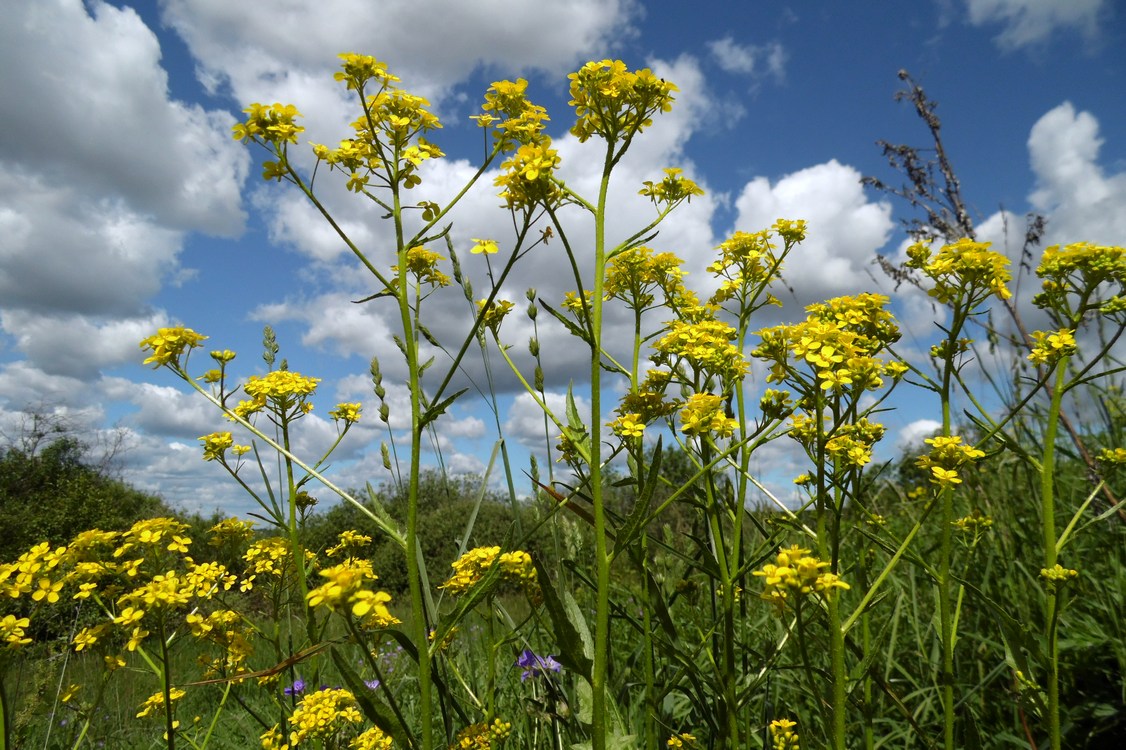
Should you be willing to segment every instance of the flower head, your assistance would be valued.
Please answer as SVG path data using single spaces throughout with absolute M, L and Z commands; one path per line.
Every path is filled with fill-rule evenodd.
M 550 655 L 543 657 L 536 655 L 531 649 L 525 649 L 521 653 L 515 664 L 522 668 L 521 681 L 525 681 L 529 678 L 540 677 L 549 672 L 559 673 L 563 666 Z
M 197 333 L 191 329 L 180 326 L 174 327 L 159 328 L 157 334 L 140 341 L 140 348 L 152 352 L 151 356 L 144 360 L 142 364 L 152 364 L 157 367 L 174 363 L 179 364 L 180 358 L 186 350 L 199 347 L 207 337 Z

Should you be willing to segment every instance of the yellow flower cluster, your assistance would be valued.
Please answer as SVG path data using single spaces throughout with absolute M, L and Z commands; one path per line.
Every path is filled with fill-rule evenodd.
M 384 188 L 396 183 L 408 190 L 422 182 L 416 170 L 424 161 L 444 157 L 441 149 L 421 136 L 425 132 L 441 128 L 438 118 L 426 109 L 430 106 L 427 100 L 394 86 L 400 79 L 387 72 L 387 65 L 370 56 L 347 53 L 341 54 L 342 70 L 333 74 L 336 81 L 345 83 L 348 90 L 357 92 L 363 109 L 362 115 L 353 122 L 354 137 L 341 141 L 337 150 L 321 144 L 311 144 L 315 156 L 334 170 L 348 175 L 347 189 L 354 192 L 363 192 L 375 177 Z
M 829 563 L 812 556 L 811 551 L 795 545 L 779 551 L 775 563 L 765 565 L 762 570 L 754 571 L 753 575 L 764 578 L 765 587 L 762 598 L 768 601 L 780 611 L 784 608 L 791 593 L 798 595 L 806 595 L 815 592 L 828 596 L 836 589 L 847 589 L 851 587 L 835 574 L 822 570 L 829 567 Z
M 510 210 L 527 209 L 537 205 L 552 205 L 558 202 L 561 192 L 553 180 L 553 174 L 561 159 L 556 150 L 551 148 L 549 138 L 542 136 L 542 142 L 521 144 L 512 156 L 501 164 L 502 173 L 494 179 L 494 184 L 502 189 L 500 195 Z
M 933 447 L 929 454 L 919 457 L 916 462 L 917 466 L 931 472 L 930 481 L 943 489 L 951 488 L 962 482 L 957 470 L 960 466 L 985 456 L 984 452 L 979 449 L 963 444 L 961 436 L 937 436 L 924 441 Z
M 1040 569 L 1040 576 L 1051 584 L 1056 584 L 1068 581 L 1079 576 L 1079 571 L 1072 569 L 1066 569 L 1057 563 L 1051 568 Z
M 249 547 L 243 557 L 250 567 L 250 572 L 254 575 L 263 574 L 281 577 L 293 564 L 290 543 L 288 539 L 283 537 L 271 537 L 264 539 L 258 540 Z
M 549 119 L 545 108 L 531 103 L 527 98 L 527 80 L 521 78 L 514 81 L 500 81 L 492 83 L 485 95 L 485 102 L 482 107 L 486 114 L 471 117 L 482 127 L 488 127 L 495 122 L 500 122 L 493 134 L 499 140 L 502 151 L 510 151 L 518 144 L 550 143 L 550 139 L 543 135 L 545 124 Z
M 240 614 L 231 610 L 217 610 L 204 616 L 195 611 L 184 618 L 193 636 L 217 644 L 223 651 L 222 657 L 213 660 L 208 664 L 207 675 L 212 676 L 237 674 L 249 671 L 246 662 L 254 652 L 251 638 L 254 631 L 253 626 L 245 622 Z
M 308 605 L 313 608 L 323 606 L 338 612 L 347 611 L 368 627 L 385 627 L 399 622 L 386 607 L 391 598 L 386 592 L 369 590 L 364 585 L 377 580 L 369 561 L 349 558 L 342 563 L 320 571 L 320 575 L 327 579 L 326 583 L 310 591 L 307 596 Z
M 793 730 L 797 723 L 788 719 L 780 719 L 771 722 L 769 728 L 772 744 L 771 746 L 772 750 L 800 750 L 799 739 L 798 734 Z
M 303 376 L 299 373 L 287 370 L 275 370 L 263 376 L 252 375 L 242 387 L 250 399 L 241 401 L 234 409 L 235 413 L 244 418 L 261 411 L 269 405 L 279 414 L 306 413 L 312 410 L 312 404 L 306 400 L 315 390 L 321 379 Z
M 459 731 L 450 747 L 450 750 L 493 750 L 501 745 L 511 732 L 511 724 L 496 717 L 491 724 L 480 722 L 469 726 Z
M 1033 298 L 1034 305 L 1055 311 L 1069 321 L 1076 322 L 1090 310 L 1095 309 L 1106 315 L 1118 314 L 1126 311 L 1126 248 L 1115 246 L 1101 246 L 1090 243 L 1074 243 L 1061 248 L 1057 245 L 1046 248 L 1036 274 L 1043 279 L 1042 292 Z M 1072 309 L 1072 299 L 1080 301 L 1081 309 Z
M 405 254 L 407 272 L 414 276 L 417 284 L 428 284 L 432 287 L 445 287 L 451 283 L 450 277 L 438 269 L 438 262 L 446 259 L 438 253 L 420 246 L 415 246 L 407 250 Z M 392 271 L 398 274 L 400 269 L 398 265 L 392 265 Z
M 165 695 L 163 690 L 154 694 L 144 701 L 139 712 L 136 715 L 137 718 L 145 717 L 161 711 L 165 705 Z M 172 688 L 169 692 L 169 698 L 173 703 L 183 697 L 187 693 L 183 690 L 178 688 Z
M 495 299 L 490 303 L 487 299 L 482 299 L 477 302 L 478 315 L 481 319 L 482 325 L 492 331 L 494 335 L 499 335 L 499 329 L 501 324 L 506 316 L 513 308 L 513 303 L 507 300 Z
M 1077 343 L 1074 337 L 1074 329 L 1061 329 L 1055 332 L 1037 331 L 1032 333 L 1034 345 L 1028 359 L 1036 365 L 1053 366 L 1063 358 L 1073 356 L 1077 350 Z
M 689 750 L 698 747 L 697 738 L 689 733 L 683 732 L 670 737 L 667 741 L 666 746 L 671 750 Z
M 294 746 L 308 740 L 326 740 L 350 725 L 360 724 L 363 720 L 356 703 L 354 695 L 349 691 L 337 688 L 329 688 L 313 692 L 301 699 L 290 718 L 290 744 Z
M 325 554 L 329 557 L 334 557 L 340 553 L 362 548 L 373 541 L 371 536 L 363 534 L 351 529 L 348 529 L 341 532 L 338 536 L 338 544 L 325 550 Z
M 612 143 L 628 141 L 652 122 L 651 117 L 657 113 L 670 111 L 674 100 L 672 93 L 678 90 L 675 85 L 657 77 L 648 68 L 630 72 L 621 60 L 605 60 L 588 62 L 578 71 L 569 75 L 571 100 L 569 104 L 575 108 L 577 121 L 570 131 L 583 143 L 595 134 Z
M 250 446 L 234 444 L 232 433 L 228 431 L 217 432 L 198 438 L 203 444 L 203 460 L 224 462 L 227 449 L 232 449 L 236 456 L 242 456 L 251 450 Z
M 901 377 L 908 368 L 897 362 L 885 362 L 874 356 L 899 338 L 899 331 L 891 314 L 886 311 L 887 296 L 872 294 L 861 294 L 850 297 L 839 297 L 807 307 L 807 321 L 793 325 L 786 325 L 760 330 L 761 344 L 754 350 L 753 355 L 772 363 L 767 382 L 781 382 L 788 379 L 808 390 L 813 387 L 836 394 L 878 389 L 884 385 L 883 376 Z M 807 368 L 813 373 L 812 380 L 805 374 Z
M 144 360 L 143 364 L 152 364 L 156 367 L 167 365 L 179 365 L 181 356 L 190 349 L 200 347 L 207 337 L 197 333 L 191 329 L 182 327 L 173 327 L 159 328 L 156 334 L 145 339 L 140 342 L 140 349 L 147 351 L 151 351 L 151 355 Z
M 714 305 L 734 299 L 743 304 L 747 304 L 781 276 L 783 258 L 793 245 L 805 238 L 805 222 L 800 220 L 795 222 L 779 219 L 771 229 L 754 233 L 736 232 L 718 246 L 720 258 L 708 267 L 709 272 L 722 279 L 721 284 L 710 300 Z M 782 237 L 786 246 L 782 253 L 776 252 L 777 246 L 769 241 L 772 231 Z M 782 304 L 772 295 L 768 295 L 766 301 L 771 304 Z
M 853 423 L 839 425 L 825 444 L 825 450 L 838 466 L 850 466 L 856 468 L 861 468 L 870 462 L 874 444 L 883 438 L 886 430 L 884 426 L 862 417 Z
M 337 405 L 335 409 L 329 411 L 329 417 L 336 421 L 343 421 L 347 426 L 360 421 L 362 409 L 362 404 L 357 402 L 342 402 Z
M 1105 449 L 1101 450 L 1098 456 L 1099 461 L 1109 464 L 1126 464 L 1126 448 L 1119 447 L 1112 449 Z
M 655 353 L 651 358 L 654 364 L 674 367 L 683 362 L 692 370 L 691 380 L 701 377 L 715 376 L 725 383 L 730 384 L 742 379 L 749 369 L 749 365 L 738 346 L 732 343 L 737 333 L 733 327 L 717 319 L 709 318 L 694 322 L 675 320 L 669 323 L 667 333 L 654 344 Z
M 665 177 L 659 182 L 647 181 L 643 182 L 644 187 L 639 194 L 650 198 L 659 208 L 661 204 L 671 205 L 683 200 L 690 202 L 692 196 L 704 196 L 704 191 L 692 180 L 682 176 L 683 169 L 675 168 L 664 168 Z
M 349 745 L 350 750 L 390 750 L 393 745 L 393 739 L 377 727 L 370 728 L 353 739 Z
M 246 120 L 233 126 L 234 139 L 244 143 L 249 140 L 281 146 L 286 143 L 297 143 L 297 135 L 306 129 L 295 123 L 295 118 L 302 116 L 294 105 L 277 103 L 266 105 L 259 103 L 253 103 L 243 110 L 248 116 Z
M 210 535 L 209 544 L 213 546 L 221 546 L 226 543 L 240 543 L 249 540 L 253 535 L 253 521 L 246 521 L 236 518 L 227 518 L 211 527 L 208 532 Z
M 978 535 L 993 525 L 992 518 L 975 509 L 972 513 L 956 520 L 952 522 L 955 528 L 964 533 L 968 533 Z
M 604 287 L 604 297 L 608 300 L 614 298 L 622 300 L 628 308 L 641 312 L 652 306 L 654 301 L 653 291 L 661 290 L 666 298 L 684 295 L 686 291 L 681 280 L 686 274 L 681 268 L 683 261 L 672 252 L 656 253 L 651 247 L 639 246 L 614 255 L 607 266 Z
M 989 250 L 991 243 L 974 241 L 964 237 L 953 243 L 945 245 L 935 254 L 927 244 L 917 243 L 908 248 L 907 268 L 918 269 L 934 283 L 928 294 L 944 304 L 960 303 L 966 307 L 972 307 L 993 293 L 1003 300 L 1012 297 L 1007 285 L 1011 278 L 1008 268 L 1010 260 L 1002 254 Z
M 636 412 L 621 414 L 620 416 L 608 423 L 608 427 L 616 434 L 624 438 L 636 438 L 641 437 L 644 433 L 645 427 L 645 423 L 642 419 L 641 414 Z
M 700 435 L 711 433 L 724 438 L 730 437 L 739 426 L 738 421 L 727 415 L 723 401 L 720 396 L 708 393 L 696 393 L 689 397 L 680 413 L 681 431 L 689 435 Z
M 0 639 L 6 644 L 6 648 L 13 649 L 18 648 L 26 644 L 31 642 L 31 638 L 25 636 L 25 629 L 30 626 L 30 619 L 26 617 L 17 618 L 16 616 L 9 614 L 0 619 Z
M 531 557 L 527 552 L 518 550 L 502 553 L 500 546 L 474 548 L 468 551 L 450 565 L 454 571 L 453 575 L 438 587 L 448 590 L 454 594 L 464 593 L 476 585 L 494 564 L 499 566 L 501 579 L 521 585 L 533 600 L 539 599 L 540 592 L 536 570 Z

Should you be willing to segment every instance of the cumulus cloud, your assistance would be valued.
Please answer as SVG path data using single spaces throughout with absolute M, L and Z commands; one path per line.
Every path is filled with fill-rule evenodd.
M 1079 111 L 1069 102 L 1064 102 L 1043 115 L 1034 125 L 1029 135 L 1028 144 L 1031 165 L 1036 176 L 1036 187 L 1029 198 L 1034 210 L 1049 215 L 1048 231 L 1051 242 L 1088 241 L 1103 244 L 1120 244 L 1126 235 L 1126 170 L 1107 175 L 1097 159 L 1103 142 L 1099 132 L 1099 122 L 1092 113 Z
M 911 451 L 920 451 L 925 447 L 923 441 L 931 437 L 942 428 L 942 423 L 932 419 L 922 418 L 908 423 L 899 430 L 895 442 L 897 449 L 904 452 Z
M 47 374 L 68 376 L 85 379 L 93 378 L 104 368 L 136 362 L 138 358 L 138 342 L 159 327 L 168 324 L 165 316 L 161 313 L 143 317 L 105 320 L 79 315 L 43 315 L 16 310 L 12 311 L 0 311 L 0 328 L 14 336 L 17 349 L 24 353 L 29 363 Z
M 32 3 L 18 3 L 7 9 L 0 33 L 0 116 L 6 125 L 0 143 L 0 162 L 20 165 L 44 175 L 48 184 L 64 184 L 93 199 L 111 197 L 124 202 L 136 213 L 153 217 L 165 227 L 200 230 L 229 236 L 241 232 L 245 217 L 238 194 L 250 161 L 244 149 L 229 138 L 232 116 L 170 99 L 157 37 L 131 8 L 118 8 L 97 0 L 89 4 L 89 13 L 81 0 L 45 0 Z
M 453 3 L 440 0 L 389 0 L 376 4 L 360 0 L 333 0 L 316 4 L 290 4 L 279 12 L 263 13 L 258 6 L 217 0 L 169 0 L 163 4 L 164 18 L 185 40 L 200 63 L 200 73 L 213 89 L 226 86 L 239 101 L 275 101 L 274 93 L 302 71 L 326 72 L 337 65 L 336 55 L 343 51 L 371 54 L 386 62 L 419 94 L 439 100 L 479 66 L 502 73 L 538 69 L 559 73 L 589 55 L 602 56 L 618 37 L 632 33 L 630 23 L 639 6 L 631 0 L 570 0 L 548 4 L 526 0 L 487 0 L 471 3 Z
M 970 23 L 976 26 L 1002 24 L 1002 30 L 995 38 L 999 47 L 1006 51 L 1043 42 L 1056 32 L 1065 29 L 1078 31 L 1089 39 L 1097 36 L 1099 20 L 1106 9 L 1106 0 L 966 0 Z
M 776 42 L 760 45 L 744 45 L 737 43 L 732 37 L 728 36 L 708 43 L 708 48 L 719 67 L 726 72 L 758 78 L 770 77 L 777 81 L 783 80 L 785 76 L 785 66 L 788 56 L 784 47 Z
M 521 393 L 514 398 L 509 408 L 503 427 L 504 433 L 508 439 L 517 441 L 527 447 L 542 452 L 548 438 L 552 441 L 552 451 L 559 431 L 549 420 L 546 434 L 544 426 L 544 411 L 528 393 Z M 566 393 L 548 392 L 544 400 L 548 407 L 560 421 L 566 423 Z M 590 402 L 588 398 L 575 394 L 574 399 L 576 407 L 580 415 L 590 415 Z
M 0 249 L 0 305 L 5 309 L 111 315 L 136 315 L 178 265 L 177 256 L 182 246 L 183 234 L 151 222 L 120 201 L 87 195 L 67 185 L 59 186 L 42 176 L 0 161 L 0 230 L 6 238 Z

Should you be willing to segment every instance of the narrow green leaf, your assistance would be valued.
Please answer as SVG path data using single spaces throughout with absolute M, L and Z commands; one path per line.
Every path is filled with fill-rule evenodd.
M 585 681 L 577 684 L 578 689 L 585 684 L 589 686 L 593 664 L 593 645 L 589 630 L 579 608 L 571 595 L 566 592 L 566 602 L 561 598 L 552 583 L 547 571 L 538 557 L 533 559 L 537 572 L 538 581 L 544 598 L 544 603 L 550 619 L 559 651 L 558 659 L 563 666 L 583 677 Z M 583 710 L 582 696 L 580 692 L 580 715 Z

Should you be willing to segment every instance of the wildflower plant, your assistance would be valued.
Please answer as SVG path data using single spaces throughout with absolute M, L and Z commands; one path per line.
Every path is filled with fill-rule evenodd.
M 659 244 L 661 223 L 704 191 L 678 167 L 657 167 L 635 188 L 653 207 L 652 219 L 615 243 L 607 233 L 616 167 L 653 122 L 675 106 L 675 84 L 614 59 L 590 62 L 568 77 L 574 139 L 600 154 L 603 171 L 590 195 L 563 181 L 547 110 L 531 101 L 527 80 L 493 82 L 476 116 L 484 147 L 477 171 L 441 205 L 427 196 L 428 164 L 442 158 L 439 118 L 374 57 L 346 52 L 334 79 L 353 97 L 355 119 L 338 145 L 302 144 L 301 113 L 294 104 L 250 104 L 233 137 L 265 152 L 262 177 L 306 198 L 349 250 L 375 292 L 362 304 L 381 305 L 397 322 L 388 350 L 374 352 L 369 370 L 375 402 L 321 403 L 320 377 L 290 369 L 270 328 L 263 337 L 263 370 L 246 374 L 233 350 L 199 352 L 211 339 L 184 326 L 164 327 L 141 342 L 144 364 L 166 370 L 216 407 L 217 425 L 198 440 L 201 459 L 223 469 L 257 504 L 253 520 L 223 519 L 201 536 L 176 519 L 146 519 L 123 531 L 84 531 L 64 546 L 41 543 L 0 568 L 0 668 L 34 646 L 42 613 L 77 605 L 82 617 L 67 642 L 76 657 L 104 665 L 96 692 L 59 681 L 61 699 L 88 725 L 105 686 L 126 668 L 147 680 L 132 717 L 156 723 L 164 746 L 208 747 L 226 712 L 247 708 L 262 748 L 478 748 L 519 747 L 770 748 L 881 746 L 881 700 L 902 715 L 915 741 L 956 748 L 971 726 L 970 695 L 960 700 L 955 685 L 996 686 L 996 674 L 1012 665 L 1017 709 L 1042 718 L 1052 748 L 1061 745 L 1059 632 L 1068 594 L 1092 579 L 1082 564 L 1063 559 L 1097 490 L 1057 530 L 1056 432 L 1064 394 L 1115 372 L 1105 366 L 1126 322 L 1123 248 L 1081 244 L 1047 249 L 1039 268 L 1047 327 L 1028 336 L 1029 410 L 1040 387 L 1047 393 L 1041 454 L 1019 453 L 1038 475 L 1043 556 L 1027 577 L 1041 587 L 1045 623 L 1041 647 L 1014 637 L 1014 627 L 981 643 L 980 654 L 1005 641 L 992 672 L 959 676 L 959 627 L 973 607 L 1000 609 L 970 580 L 972 568 L 1006 530 L 977 491 L 981 465 L 1019 443 L 1016 412 L 996 416 L 972 392 L 973 334 L 993 303 L 1010 298 L 1008 260 L 973 238 L 909 247 L 907 268 L 946 314 L 928 358 L 899 356 L 900 331 L 885 294 L 861 293 L 812 304 L 787 322 L 762 328 L 761 311 L 782 305 L 783 271 L 812 229 L 796 218 L 734 232 L 713 248 L 706 294 L 697 292 L 680 256 Z M 480 352 L 498 435 L 488 471 L 499 461 L 510 503 L 519 506 L 492 377 L 496 356 L 542 410 L 549 463 L 546 483 L 533 462 L 534 502 L 545 511 L 530 530 L 515 522 L 501 544 L 474 544 L 476 510 L 448 548 L 450 567 L 428 570 L 421 521 L 423 461 L 451 407 L 467 392 L 452 385 L 473 350 Z M 915 486 L 886 505 L 876 488 L 889 394 L 920 387 L 942 405 L 941 427 L 907 464 Z M 328 477 L 329 460 L 364 421 L 383 426 L 380 456 L 405 504 L 394 517 L 372 488 L 359 498 Z M 529 361 L 511 340 L 516 303 L 499 295 L 516 264 L 548 244 L 568 261 L 570 291 L 559 299 L 528 290 Z M 570 334 L 581 348 L 589 386 L 589 410 L 573 388 L 556 409 L 545 384 L 539 337 L 552 325 Z M 320 191 L 329 179 L 385 217 L 394 240 L 383 254 L 360 245 L 332 215 Z M 512 235 L 456 240 L 450 214 L 473 189 L 493 189 L 512 223 Z M 311 549 L 307 527 L 315 492 L 333 492 L 363 515 L 363 524 Z M 792 447 L 806 464 L 794 483 L 797 507 L 771 494 L 759 472 L 765 448 Z M 917 663 L 891 658 L 905 610 L 928 598 L 904 593 L 933 586 L 936 610 L 909 621 Z M 325 413 L 337 431 L 331 446 L 311 461 L 293 450 L 312 413 Z M 429 328 L 433 301 L 461 294 L 471 325 L 458 336 Z M 409 399 L 395 431 L 382 367 L 398 356 Z M 390 551 L 405 570 L 406 593 L 384 588 L 376 552 Z M 1124 447 L 1108 444 L 1098 456 L 1107 477 L 1126 462 Z M 553 534 L 558 560 L 542 558 L 531 542 L 544 529 Z M 0 680 L 1 750 L 11 747 L 7 703 Z M 210 717 L 185 720 L 202 694 L 216 695 Z M 629 321 L 629 341 L 610 341 L 610 319 Z M 190 668 L 174 657 L 190 643 L 199 658 Z M 954 424 L 960 406 L 973 426 Z

